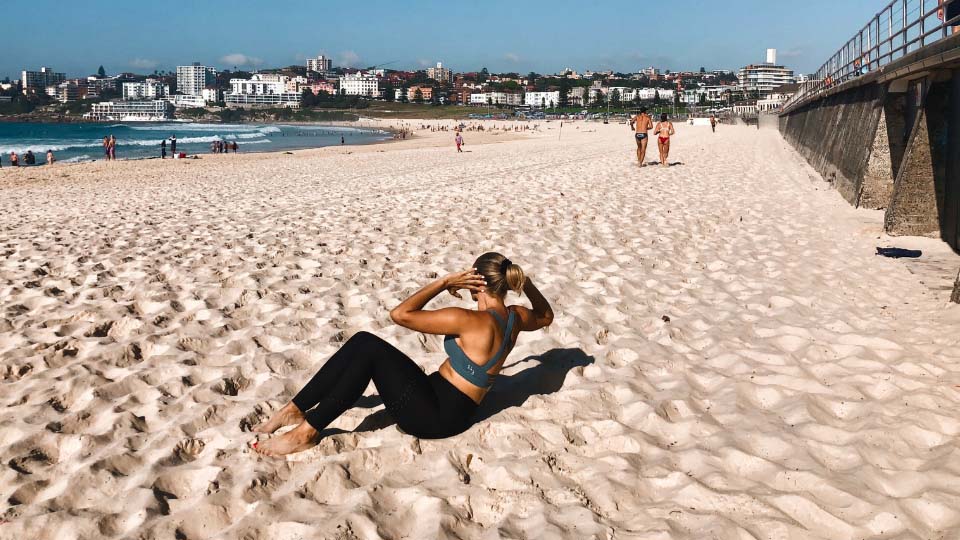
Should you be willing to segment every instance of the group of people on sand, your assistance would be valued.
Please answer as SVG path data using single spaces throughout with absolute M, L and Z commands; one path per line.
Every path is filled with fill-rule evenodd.
M 654 125 L 651 117 L 645 107 L 640 109 L 639 113 L 630 119 L 630 126 L 635 135 L 637 147 L 637 158 L 641 168 L 646 166 L 645 158 L 651 129 L 657 138 L 660 158 L 659 164 L 663 167 L 669 167 L 668 161 L 671 137 L 676 133 L 673 124 L 666 113 L 661 114 L 659 122 Z
M 116 160 L 116 149 L 117 141 L 115 135 L 104 136 L 102 144 L 104 151 L 104 155 L 106 160 Z
M 20 157 L 16 151 L 11 151 L 9 155 L 11 167 L 30 166 L 36 165 L 36 155 L 29 149 L 24 153 L 22 163 Z M 46 154 L 46 165 L 52 165 L 56 160 L 52 150 L 48 150 Z M 2 168 L 2 156 L 0 156 L 0 168 Z
M 232 152 L 237 153 L 239 147 L 236 141 L 229 142 L 221 140 L 216 140 L 211 143 L 211 152 L 216 154 L 219 153 L 229 153 L 232 149 Z
M 177 146 L 177 139 L 175 133 L 168 139 L 163 139 L 160 144 L 161 159 L 165 159 L 167 154 L 167 142 L 169 139 L 170 143 L 171 154 L 176 158 Z

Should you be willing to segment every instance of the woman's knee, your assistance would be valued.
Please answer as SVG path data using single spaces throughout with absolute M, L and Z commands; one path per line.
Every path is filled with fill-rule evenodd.
M 349 348 L 356 351 L 362 351 L 366 354 L 377 353 L 381 353 L 393 349 L 393 346 L 375 334 L 365 331 L 360 331 L 353 335 L 343 346 L 343 348 Z

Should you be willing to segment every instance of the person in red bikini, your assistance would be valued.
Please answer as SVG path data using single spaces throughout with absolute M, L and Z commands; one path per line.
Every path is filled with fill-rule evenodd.
M 668 167 L 667 161 L 670 147 L 670 137 L 676 134 L 673 124 L 668 119 L 667 114 L 663 113 L 660 120 L 654 128 L 654 132 L 658 138 L 658 146 L 660 157 L 660 162 L 662 167 Z

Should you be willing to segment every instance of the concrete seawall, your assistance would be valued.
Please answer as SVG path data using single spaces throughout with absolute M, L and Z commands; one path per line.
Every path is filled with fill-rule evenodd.
M 885 210 L 884 229 L 888 234 L 939 237 L 960 252 L 960 65 L 946 64 L 939 68 L 910 73 L 899 79 L 886 79 L 878 73 L 781 114 L 778 121 L 781 134 L 804 158 L 854 206 Z
M 891 188 L 893 183 L 893 171 L 889 166 L 890 160 L 886 145 L 875 145 L 877 130 L 883 115 L 883 105 L 886 89 L 878 85 L 868 85 L 846 92 L 826 97 L 780 117 L 780 130 L 785 139 L 792 144 L 805 159 L 853 205 L 860 206 L 865 182 L 882 190 Z M 878 207 L 872 192 L 868 198 L 871 207 Z

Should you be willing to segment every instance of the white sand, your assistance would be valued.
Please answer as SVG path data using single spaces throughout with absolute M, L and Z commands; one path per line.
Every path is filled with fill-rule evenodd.
M 208 156 L 199 161 L 117 163 L 0 172 L 0 539 L 186 538 L 277 539 L 317 538 L 916 539 L 960 537 L 960 309 L 897 261 L 874 256 L 874 246 L 897 244 L 880 234 L 880 214 L 852 209 L 769 130 L 678 127 L 671 169 L 635 167 L 632 138 L 623 125 L 566 124 L 549 123 L 539 136 L 465 134 L 468 153 L 456 155 L 449 132 L 397 144 L 255 156 Z M 286 402 L 348 335 L 360 330 L 376 331 L 432 371 L 443 359 L 439 340 L 391 326 L 386 310 L 437 273 L 462 269 L 489 248 L 502 250 L 536 278 L 558 313 L 552 328 L 522 336 L 478 423 L 461 437 L 432 442 L 403 435 L 374 408 L 356 408 L 332 426 L 349 432 L 328 436 L 315 449 L 281 461 L 252 454 L 248 426 Z

